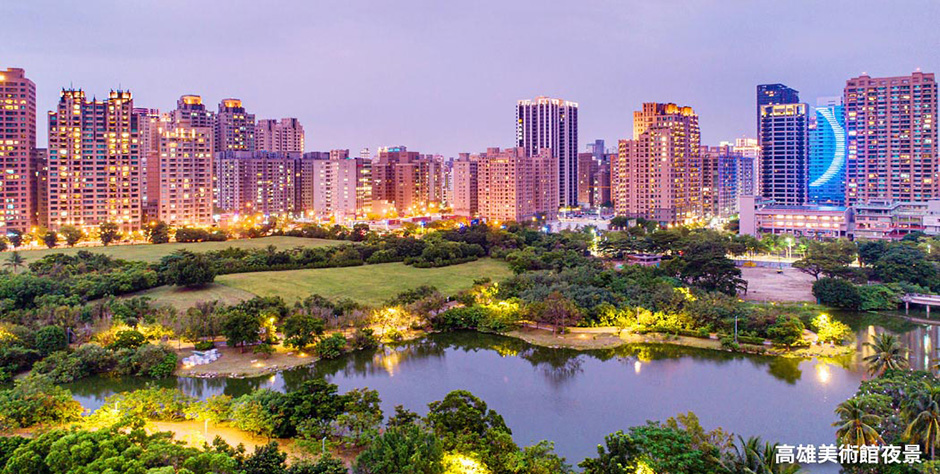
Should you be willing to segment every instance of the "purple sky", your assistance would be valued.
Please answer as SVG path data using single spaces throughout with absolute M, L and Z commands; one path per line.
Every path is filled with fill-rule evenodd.
M 37 85 L 39 98 L 39 145 L 46 146 L 45 113 L 56 105 L 59 90 L 72 84 L 100 97 L 119 85 L 134 92 L 136 106 L 171 110 L 182 93 L 200 93 L 213 110 L 223 97 L 238 97 L 259 118 L 299 117 L 305 128 L 308 150 L 371 147 L 403 144 L 414 150 L 447 155 L 513 145 L 515 100 L 546 94 L 580 102 L 580 147 L 598 137 L 612 143 L 631 134 L 632 114 L 645 101 L 670 101 L 693 106 L 700 116 L 703 143 L 712 144 L 746 134 L 754 136 L 755 84 L 779 81 L 799 90 L 803 100 L 815 105 L 816 96 L 840 95 L 845 79 L 866 72 L 873 76 L 904 75 L 916 69 L 936 72 L 940 53 L 940 1 L 910 0 L 898 8 L 894 2 L 826 0 L 747 1 L 599 0 L 556 1 L 540 0 L 387 0 L 379 1 L 329 0 L 297 1 L 251 0 L 72 1 L 4 0 L 0 4 L 0 68 L 22 67 Z

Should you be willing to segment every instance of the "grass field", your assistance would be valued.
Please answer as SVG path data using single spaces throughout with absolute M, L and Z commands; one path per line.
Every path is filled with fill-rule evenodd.
M 169 287 L 162 287 L 136 294 L 152 298 L 157 303 L 169 304 L 179 309 L 191 307 L 198 301 L 218 300 L 231 304 L 257 295 L 262 296 L 280 296 L 290 303 L 316 293 L 331 299 L 349 298 L 366 305 L 379 305 L 402 291 L 424 285 L 433 285 L 446 296 L 471 287 L 475 279 L 488 277 L 498 281 L 512 275 L 505 262 L 483 258 L 477 261 L 448 267 L 424 269 L 407 266 L 402 263 L 390 263 L 352 267 L 245 273 L 217 276 L 215 284 L 200 290 L 181 290 Z
M 105 254 L 119 259 L 153 262 L 159 261 L 160 258 L 182 248 L 196 252 L 204 252 L 224 249 L 230 247 L 234 247 L 246 249 L 261 248 L 273 245 L 279 248 L 306 247 L 314 247 L 343 244 L 343 241 L 282 236 L 274 236 L 252 239 L 243 239 L 218 242 L 181 243 L 126 245 L 69 248 L 65 247 L 59 247 L 52 249 L 31 250 L 19 251 L 28 263 L 49 254 L 58 253 L 73 254 L 81 250 Z

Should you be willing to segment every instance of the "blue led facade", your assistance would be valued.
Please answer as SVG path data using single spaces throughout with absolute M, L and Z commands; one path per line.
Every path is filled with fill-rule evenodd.
M 809 173 L 809 201 L 815 204 L 838 205 L 845 205 L 846 140 L 844 108 L 841 104 L 815 108 L 816 125 L 810 132 Z

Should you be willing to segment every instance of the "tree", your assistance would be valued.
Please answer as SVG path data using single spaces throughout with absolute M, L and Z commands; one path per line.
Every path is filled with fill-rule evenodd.
M 585 474 L 600 474 L 630 472 L 643 473 L 692 473 L 721 472 L 718 448 L 709 444 L 702 447 L 705 449 L 694 449 L 691 435 L 686 431 L 656 422 L 649 422 L 645 425 L 630 428 L 627 433 L 620 431 L 607 436 L 605 446 L 599 446 L 597 458 L 587 458 L 579 464 Z
M 119 228 L 117 224 L 112 222 L 104 222 L 99 225 L 99 239 L 102 244 L 106 246 L 120 238 Z
M 907 350 L 900 343 L 896 335 L 885 333 L 875 336 L 874 342 L 866 342 L 864 345 L 872 350 L 873 354 L 866 357 L 864 359 L 868 366 L 869 373 L 873 375 L 881 375 L 890 369 L 906 369 L 909 365 Z
M 848 274 L 850 270 L 849 266 L 855 259 L 857 252 L 857 248 L 854 243 L 843 239 L 839 239 L 829 242 L 809 241 L 804 257 L 793 263 L 793 267 L 812 276 L 817 280 L 821 274 L 829 277 L 844 276 Z
M 880 417 L 867 412 L 863 402 L 857 398 L 851 398 L 844 401 L 837 406 L 835 412 L 841 419 L 833 424 L 837 429 L 836 436 L 843 444 L 859 446 L 880 443 L 885 444 L 874 426 L 878 426 L 881 421 Z
M 9 256 L 3 266 L 5 266 L 13 269 L 13 273 L 16 273 L 18 269 L 25 266 L 25 260 L 19 252 L 13 251 Z
M 301 312 L 295 312 L 289 316 L 285 321 L 282 330 L 285 339 L 284 344 L 299 350 L 303 350 L 317 342 L 318 338 L 323 334 L 325 327 L 324 320 L 309 313 Z
M 908 282 L 928 288 L 935 286 L 937 278 L 937 269 L 926 257 L 926 252 L 910 244 L 895 243 L 889 245 L 886 251 L 873 265 L 873 276 L 884 283 L 899 282 Z
M 52 249 L 57 245 L 58 239 L 58 233 L 50 230 L 43 235 L 42 239 L 44 243 L 48 248 Z
M 307 460 L 302 460 L 293 462 L 286 472 L 289 474 L 348 474 L 348 471 L 343 461 L 334 457 L 327 452 L 319 458 L 315 463 Z
M 426 424 L 440 440 L 444 450 L 478 454 L 485 465 L 495 471 L 501 471 L 500 467 L 509 459 L 509 455 L 518 451 L 518 447 L 513 443 L 511 430 L 507 427 L 502 416 L 487 407 L 486 403 L 467 391 L 457 390 L 447 394 L 443 400 L 429 403 L 429 412 L 424 420 Z
M 345 337 L 341 333 L 337 332 L 327 337 L 322 339 L 316 344 L 315 349 L 318 356 L 324 359 L 335 359 L 344 353 L 347 342 Z
M 168 243 L 170 239 L 169 234 L 170 228 L 168 224 L 162 221 L 157 221 L 148 226 L 146 230 L 148 242 L 149 241 L 154 244 L 159 244 Z
M 261 322 L 258 316 L 249 314 L 240 310 L 232 310 L 226 315 L 222 326 L 222 333 L 226 339 L 228 345 L 232 347 L 242 346 L 242 352 L 245 352 L 245 344 L 256 342 L 259 338 L 259 334 L 261 329 Z
M 379 435 L 383 419 L 383 413 L 380 406 L 381 401 L 377 391 L 365 389 L 354 389 L 344 395 L 346 401 L 343 413 L 338 415 L 332 425 L 332 435 L 342 440 L 343 444 L 348 447 L 360 447 L 366 445 Z
M 568 325 L 576 323 L 580 318 L 580 308 L 575 304 L 565 297 L 560 292 L 556 291 L 548 295 L 549 296 L 534 306 L 534 312 L 538 321 L 552 325 L 552 330 L 553 334 L 557 331 L 563 332 Z
M 709 291 L 716 291 L 734 296 L 740 291 L 747 291 L 747 281 L 742 278 L 741 270 L 735 266 L 734 262 L 727 257 L 728 251 L 727 239 L 716 233 L 707 231 L 688 237 L 685 244 L 680 244 L 680 254 L 662 264 L 665 271 L 690 285 Z
M 444 470 L 442 465 L 443 449 L 440 441 L 434 434 L 414 424 L 400 427 L 391 427 L 378 437 L 356 458 L 352 471 L 357 474 L 379 474 L 390 473 L 413 474 L 443 474 Z
M 911 420 L 905 431 L 905 436 L 909 438 L 911 442 L 917 443 L 922 445 L 930 451 L 930 459 L 934 459 L 935 453 L 935 448 L 940 445 L 940 388 L 936 387 L 931 387 L 928 392 L 919 396 L 920 399 L 915 413 L 908 413 Z
M 66 225 L 59 228 L 59 232 L 63 237 L 68 247 L 74 247 L 78 243 L 84 238 L 84 234 L 81 230 L 74 226 L 70 225 Z
M 813 294 L 817 299 L 819 303 L 827 306 L 844 309 L 856 310 L 860 308 L 862 304 L 862 297 L 856 285 L 842 278 L 836 278 L 824 277 L 814 282 L 812 289 Z
M 7 233 L 7 237 L 10 244 L 13 248 L 20 247 L 23 243 L 23 235 L 21 231 L 17 230 L 9 230 Z
M 215 271 L 207 256 L 201 253 L 195 253 L 184 250 L 179 250 L 161 260 L 161 273 L 165 281 L 169 284 L 189 288 L 198 288 L 213 282 L 215 277 Z
M 287 455 L 279 450 L 277 442 L 273 441 L 263 446 L 256 447 L 254 453 L 245 460 L 243 472 L 246 474 L 286 474 L 287 471 L 284 465 Z
M 811 322 L 817 333 L 818 340 L 825 343 L 828 342 L 830 343 L 841 344 L 852 335 L 851 329 L 845 324 L 840 321 L 830 318 L 827 314 L 822 314 L 814 318 Z

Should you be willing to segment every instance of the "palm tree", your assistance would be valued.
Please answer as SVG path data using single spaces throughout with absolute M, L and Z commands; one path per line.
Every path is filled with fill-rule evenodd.
M 799 466 L 794 464 L 777 464 L 775 455 L 778 445 L 765 442 L 759 437 L 750 437 L 745 441 L 742 436 L 737 437 L 741 446 L 735 443 L 730 466 L 725 466 L 729 472 L 737 474 L 794 474 L 800 472 Z
M 7 259 L 7 261 L 4 266 L 12 268 L 14 273 L 16 273 L 17 269 L 25 266 L 25 261 L 18 251 L 13 251 Z
M 881 423 L 881 417 L 868 413 L 857 398 L 851 398 L 844 401 L 837 406 L 835 412 L 841 419 L 832 425 L 838 427 L 837 436 L 843 444 L 860 446 L 869 444 L 884 443 L 880 435 L 874 427 Z
M 928 392 L 920 394 L 912 404 L 905 410 L 907 418 L 911 420 L 907 427 L 905 434 L 911 442 L 921 444 L 930 451 L 930 459 L 934 458 L 935 447 L 940 445 L 940 388 L 931 388 Z
M 869 374 L 881 376 L 886 370 L 893 369 L 904 369 L 909 366 L 908 355 L 908 350 L 901 345 L 896 335 L 886 333 L 875 336 L 874 342 L 866 342 L 865 346 L 870 347 L 875 353 L 863 359 L 868 364 Z

